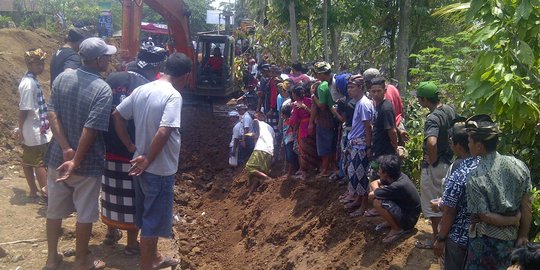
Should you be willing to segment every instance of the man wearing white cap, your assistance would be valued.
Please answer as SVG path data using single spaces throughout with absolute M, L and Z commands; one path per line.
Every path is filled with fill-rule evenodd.
M 100 73 L 107 70 L 111 57 L 117 51 L 116 47 L 106 44 L 101 38 L 88 38 L 80 44 L 79 53 L 83 61 L 83 66 L 76 70 L 68 70 L 60 74 L 53 84 L 50 102 L 48 109 L 51 129 L 54 137 L 48 150 L 46 160 L 48 167 L 48 180 L 49 194 L 47 214 L 47 226 L 48 256 L 46 265 L 44 269 L 57 269 L 62 260 L 62 256 L 58 254 L 58 240 L 61 233 L 62 219 L 77 211 L 76 235 L 76 255 L 74 269 L 102 269 L 106 266 L 103 261 L 95 260 L 89 256 L 88 245 L 92 229 L 92 223 L 97 221 L 99 216 L 98 201 L 104 164 L 105 148 L 101 132 L 108 130 L 109 117 L 111 110 L 112 95 L 111 88 L 101 77 Z

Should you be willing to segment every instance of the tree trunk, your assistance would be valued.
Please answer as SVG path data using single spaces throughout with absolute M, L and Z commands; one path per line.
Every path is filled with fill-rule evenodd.
M 410 49 L 409 45 L 410 37 L 410 20 L 411 0 L 399 0 L 399 29 L 397 43 L 397 56 L 395 76 L 399 83 L 399 88 L 401 92 L 406 91 L 408 82 L 407 78 L 409 59 Z
M 328 62 L 329 61 L 328 48 L 328 36 L 327 32 L 328 26 L 328 1 L 330 0 L 323 0 L 323 27 L 322 32 L 323 38 L 323 49 L 324 61 Z
M 291 59 L 293 63 L 299 62 L 298 61 L 298 38 L 296 21 L 295 4 L 295 0 L 289 0 L 289 6 L 290 28 L 291 50 Z
M 337 31 L 335 27 L 330 28 L 331 42 L 332 64 L 332 69 L 336 71 L 340 70 L 339 56 L 338 51 L 339 53 L 339 43 L 340 35 L 338 29 Z

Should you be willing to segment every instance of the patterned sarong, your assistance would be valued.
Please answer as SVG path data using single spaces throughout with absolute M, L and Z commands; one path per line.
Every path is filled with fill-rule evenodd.
M 137 229 L 134 223 L 135 207 L 134 203 L 135 199 L 135 192 L 133 188 L 133 178 L 127 174 L 131 166 L 130 162 L 114 161 L 109 161 L 108 159 L 102 180 L 101 209 L 101 218 L 104 223 L 112 227 L 126 230 Z
M 361 196 L 366 194 L 368 190 L 368 172 L 369 160 L 367 156 L 367 152 L 363 149 L 361 150 L 356 147 L 353 147 L 350 142 L 346 148 L 345 153 L 344 170 L 349 182 L 348 188 L 350 193 L 355 193 Z
M 508 240 L 502 240 L 485 236 L 482 237 L 470 238 L 467 254 L 466 265 L 465 269 L 468 270 L 501 269 L 506 269 L 511 265 L 510 256 L 511 252 L 514 247 L 514 241 Z

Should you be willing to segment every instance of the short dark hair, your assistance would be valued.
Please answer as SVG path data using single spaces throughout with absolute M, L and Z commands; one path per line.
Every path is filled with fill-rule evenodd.
M 294 62 L 291 66 L 293 70 L 299 71 L 303 71 L 304 69 L 303 70 L 303 65 L 301 63 L 297 62 L 295 64 Z
M 488 140 L 481 140 L 471 135 L 469 135 L 470 140 L 471 139 L 476 143 L 481 143 L 484 147 L 487 153 L 488 152 L 492 152 L 496 150 L 497 149 L 498 141 L 498 135 L 494 135 L 494 137 Z
M 450 134 L 451 139 L 453 144 L 461 146 L 468 154 L 470 151 L 468 145 L 468 135 L 467 131 L 464 126 L 464 118 L 460 117 L 461 118 L 455 120 L 452 128 Z
M 171 76 L 175 77 L 179 77 L 191 72 L 192 64 L 192 60 L 182 53 L 173 53 L 166 59 L 164 73 Z
M 522 268 L 519 269 L 532 270 L 537 269 L 540 264 L 540 244 L 536 243 L 528 243 L 527 245 L 517 248 L 513 250 L 510 257 L 512 265 L 518 265 Z
M 281 109 L 281 113 L 287 117 L 290 117 L 292 114 L 292 107 L 289 102 L 289 104 L 283 105 Z
M 300 84 L 299 84 L 295 86 L 292 90 L 293 93 L 299 97 L 304 97 L 305 95 L 304 85 Z
M 374 85 L 380 85 L 384 87 L 385 87 L 385 79 L 383 77 L 377 76 L 379 77 L 376 77 L 370 80 L 369 83 L 366 83 L 367 86 L 370 87 Z
M 401 174 L 401 162 L 397 155 L 384 155 L 377 158 L 377 162 L 379 167 L 381 171 L 389 175 L 389 177 L 395 180 L 399 178 Z

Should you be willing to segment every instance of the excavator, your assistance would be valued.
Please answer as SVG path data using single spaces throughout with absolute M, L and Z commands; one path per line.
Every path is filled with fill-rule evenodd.
M 140 35 L 143 5 L 145 4 L 162 16 L 168 25 L 169 37 L 166 48 L 169 53 L 180 52 L 192 59 L 193 64 L 188 87 L 182 90 L 183 94 L 213 97 L 228 97 L 237 91 L 233 86 L 234 70 L 233 65 L 234 61 L 235 41 L 233 37 L 227 34 L 199 33 L 195 46 L 190 35 L 189 20 L 191 13 L 182 0 L 121 0 L 123 8 L 123 24 L 120 52 L 120 56 L 123 63 L 127 63 L 134 60 L 141 45 Z

